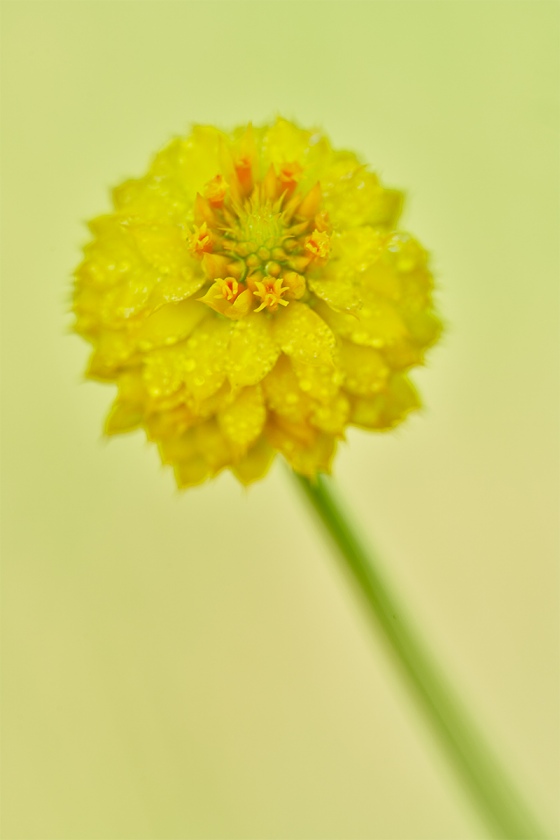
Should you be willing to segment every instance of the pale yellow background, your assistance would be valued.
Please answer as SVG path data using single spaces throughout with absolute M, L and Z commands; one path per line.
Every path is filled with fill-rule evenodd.
M 108 209 L 108 187 L 143 172 L 151 153 L 194 120 L 228 126 L 281 114 L 327 129 L 335 145 L 357 149 L 389 184 L 409 189 L 404 224 L 431 249 L 448 333 L 418 381 L 428 409 L 392 437 L 351 433 L 336 462 L 337 481 L 444 666 L 546 824 L 554 827 L 558 780 L 557 465 L 557 252 L 558 4 L 545 2 L 44 2 L 3 3 L 3 484 L 2 831 L 8 840 L 121 840 L 203 838 L 375 840 L 387 838 L 482 838 L 487 836 L 343 577 L 281 467 L 247 494 L 228 475 L 181 496 L 140 434 L 104 445 L 99 433 L 112 389 L 80 381 L 88 350 L 78 338 L 67 336 L 70 275 L 87 235 L 82 221 Z

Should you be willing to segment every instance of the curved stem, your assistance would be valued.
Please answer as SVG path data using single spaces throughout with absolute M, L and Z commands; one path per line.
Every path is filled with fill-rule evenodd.
M 545 835 L 496 760 L 431 659 L 415 630 L 408 623 L 377 568 L 375 559 L 359 540 L 352 525 L 336 500 L 326 479 L 319 475 L 315 483 L 293 472 L 299 485 L 315 509 L 326 529 L 338 547 L 346 568 L 360 588 L 371 614 L 384 633 L 392 651 L 460 778 L 467 787 L 485 818 L 494 836 L 511 840 L 537 840 Z

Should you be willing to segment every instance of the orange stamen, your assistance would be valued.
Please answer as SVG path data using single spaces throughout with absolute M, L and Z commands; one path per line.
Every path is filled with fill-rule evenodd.
M 249 195 L 253 187 L 252 163 L 249 157 L 245 156 L 238 159 L 235 165 L 235 172 L 239 187 L 240 194 L 243 198 Z
M 282 192 L 287 191 L 289 195 L 293 192 L 299 181 L 303 170 L 300 164 L 294 161 L 282 164 L 278 175 L 278 179 L 280 183 Z

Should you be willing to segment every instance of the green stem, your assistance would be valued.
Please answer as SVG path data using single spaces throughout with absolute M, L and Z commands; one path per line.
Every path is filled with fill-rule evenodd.
M 415 630 L 407 623 L 400 608 L 376 567 L 375 559 L 362 545 L 347 517 L 334 497 L 327 480 L 320 475 L 315 483 L 293 472 L 297 481 L 339 549 L 347 569 L 359 587 L 372 615 L 383 631 L 395 656 L 457 772 L 471 794 L 488 823 L 494 836 L 509 839 L 537 840 L 545 835 L 513 787 L 506 774 L 488 748 L 424 648 Z

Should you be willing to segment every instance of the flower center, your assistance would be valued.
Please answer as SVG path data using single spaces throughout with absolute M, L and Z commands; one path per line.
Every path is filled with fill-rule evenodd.
M 309 191 L 303 192 L 299 186 L 303 169 L 297 162 L 287 162 L 276 168 L 271 166 L 262 180 L 255 179 L 256 162 L 250 151 L 239 156 L 226 178 L 219 173 L 207 183 L 202 194 L 198 194 L 195 203 L 195 227 L 188 240 L 191 255 L 200 260 L 210 285 L 201 300 L 216 311 L 230 318 L 238 318 L 251 312 L 275 312 L 293 300 L 307 296 L 305 274 L 311 266 L 323 266 L 330 256 L 330 227 L 327 214 L 320 211 L 321 191 L 318 183 Z

